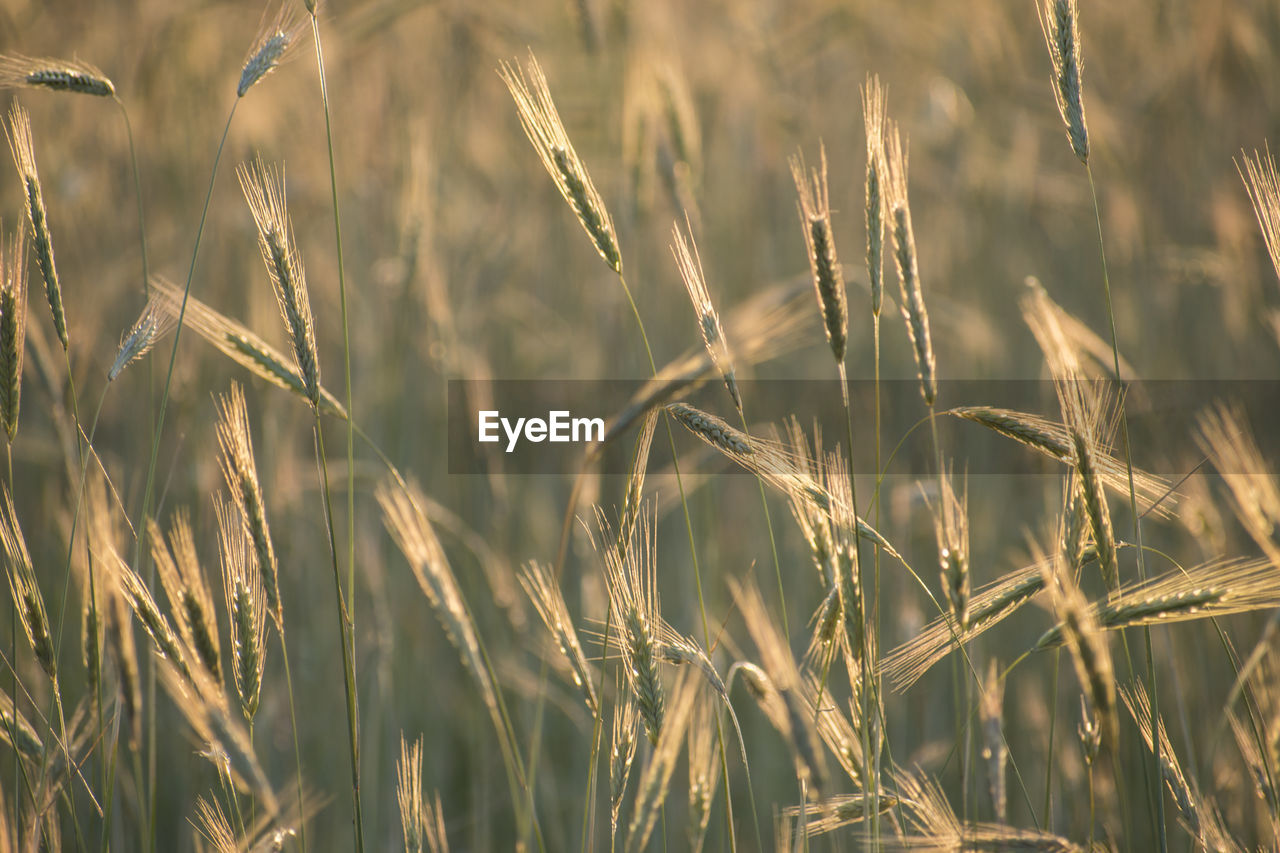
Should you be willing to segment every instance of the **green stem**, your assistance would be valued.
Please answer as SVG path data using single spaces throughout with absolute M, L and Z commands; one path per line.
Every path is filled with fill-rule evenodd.
M 344 599 L 336 547 L 331 497 L 323 433 L 318 409 L 316 409 L 314 428 L 317 466 L 323 491 L 325 519 L 330 548 L 343 658 L 344 679 L 352 778 L 351 782 L 354 813 L 354 831 L 356 852 L 361 853 L 364 849 L 364 833 L 359 770 L 360 764 L 358 706 L 353 659 L 354 645 L 354 633 L 347 603 Z
M 346 439 L 347 469 L 347 519 L 348 569 L 347 600 L 352 604 L 347 616 L 352 647 L 350 657 L 354 680 L 355 640 L 355 500 L 354 432 L 350 415 L 353 411 L 351 351 L 345 269 L 331 117 L 321 38 L 315 4 L 309 6 L 319 82 L 325 122 L 329 174 L 334 228 L 343 341 L 345 402 L 349 414 Z M 359 767 L 357 761 L 353 767 L 357 806 L 359 812 Z M 363 841 L 358 839 L 358 845 L 362 846 Z M 305 837 L 302 845 L 305 851 Z
M 862 561 L 861 536 L 857 530 L 858 508 L 856 485 L 856 470 L 853 451 L 854 435 L 848 376 L 845 363 L 842 359 L 838 364 L 838 376 L 845 415 L 846 435 L 845 439 L 849 481 L 851 508 L 853 513 L 855 561 L 858 573 L 857 595 L 862 616 L 862 626 L 859 639 L 864 671 L 859 679 L 860 709 L 863 723 L 861 727 L 864 775 L 867 768 L 875 767 L 877 750 L 872 744 L 870 726 L 866 723 L 872 719 L 872 706 L 878 710 L 880 705 L 876 683 L 878 667 L 873 659 L 872 643 L 869 642 L 866 627 L 866 567 Z M 879 780 L 871 778 L 873 842 L 878 848 L 878 821 L 874 816 L 878 815 Z M 800 810 L 803 816 L 805 805 L 802 801 Z
M 1120 370 L 1118 343 L 1099 202 L 1091 166 L 1085 163 L 1094 208 L 1103 278 L 1104 291 L 1112 349 L 1114 374 L 1121 389 L 1119 400 L 1120 417 L 1125 458 L 1130 509 L 1133 519 L 1135 542 L 1137 546 L 1137 568 L 1140 581 L 1146 579 L 1145 555 L 1141 525 L 1141 517 L 1137 509 L 1129 429 L 1123 379 Z M 1144 626 L 1143 632 L 1148 668 L 1148 691 L 1151 702 L 1151 730 L 1158 733 L 1159 707 L 1157 681 L 1150 629 Z M 1161 853 L 1167 853 L 1168 845 L 1158 749 L 1152 755 L 1157 818 L 1157 827 Z
M 348 316 L 348 307 L 340 213 L 336 177 L 336 171 L 330 108 L 318 20 L 313 6 L 311 13 L 311 19 L 325 120 L 329 172 L 338 272 L 341 319 L 343 330 L 345 402 L 348 413 L 353 413 L 352 391 L 351 349 Z M 348 554 L 348 600 L 354 602 L 355 592 L 354 469 L 354 431 L 348 418 L 347 440 Z M 349 614 L 354 628 L 354 610 Z
M 306 835 L 306 815 L 304 803 L 303 780 L 296 716 L 294 702 L 294 693 L 283 625 L 277 625 L 277 633 L 279 638 L 289 700 L 289 708 L 295 755 L 295 768 L 297 776 L 298 823 L 300 848 L 305 853 L 307 848 Z

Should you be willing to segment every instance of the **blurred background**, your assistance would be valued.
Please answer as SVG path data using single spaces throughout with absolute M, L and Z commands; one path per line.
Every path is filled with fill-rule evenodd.
M 1072 154 L 1051 94 L 1049 62 L 1033 2 L 717 2 L 352 0 L 321 5 L 349 293 L 355 419 L 455 522 L 440 534 L 502 678 L 525 750 L 541 732 L 536 803 L 550 849 L 579 845 L 591 721 L 558 672 L 539 680 L 548 640 L 514 579 L 519 563 L 555 559 L 572 476 L 505 476 L 496 458 L 486 476 L 449 475 L 446 436 L 448 379 L 644 378 L 649 368 L 625 298 L 536 158 L 496 69 L 533 51 L 543 65 L 566 127 L 616 223 L 628 280 L 660 365 L 698 343 L 697 328 L 669 249 L 672 223 L 690 217 L 713 299 L 726 314 L 756 293 L 809 275 L 787 158 L 826 150 L 836 242 L 849 278 L 851 376 L 872 377 L 871 321 L 862 261 L 865 147 L 859 89 L 873 73 L 888 87 L 888 113 L 909 140 L 911 205 L 941 378 L 1034 380 L 1047 374 L 1017 303 L 1032 275 L 1063 308 L 1107 339 L 1095 216 L 1086 172 Z M 1085 3 L 1081 11 L 1085 99 L 1121 352 L 1141 378 L 1210 380 L 1273 377 L 1280 362 L 1274 326 L 1280 293 L 1236 164 L 1280 132 L 1280 6 L 1264 2 Z M 191 293 L 286 350 L 287 344 L 234 167 L 256 155 L 284 164 L 290 213 L 310 286 L 325 385 L 341 392 L 342 340 L 323 115 L 309 33 L 283 65 L 236 103 L 238 73 L 266 13 L 253 2 L 1 2 L 0 52 L 91 61 L 113 80 L 136 137 L 151 272 L 183 283 L 221 132 L 234 105 Z M 213 395 L 245 381 L 259 467 L 280 559 L 306 782 L 326 803 L 313 820 L 318 849 L 345 849 L 351 819 L 341 665 L 308 410 L 298 399 L 251 377 L 195 335 L 183 333 L 159 457 L 160 519 L 188 507 L 208 572 L 218 565 L 211 494 L 220 488 Z M 372 491 L 385 469 L 357 444 L 357 651 L 368 841 L 375 850 L 400 845 L 394 769 L 399 736 L 426 734 L 423 786 L 439 791 L 455 849 L 506 849 L 516 832 L 499 755 L 473 685 L 382 525 Z M 111 101 L 25 90 L 63 286 L 80 412 L 93 411 L 119 340 L 144 304 L 134 193 L 125 126 Z M 1211 628 L 1199 624 L 1155 632 L 1171 735 L 1190 776 L 1218 797 L 1229 825 L 1251 844 L 1266 825 L 1246 771 L 1230 744 L 1202 753 L 1194 736 L 1202 715 L 1219 714 L 1232 678 Z M 56 422 L 67 403 L 64 368 L 28 354 L 20 433 L 13 447 L 16 504 L 48 601 L 59 602 L 73 488 Z M 1088 812 L 1075 729 L 1079 687 L 1043 655 L 1018 669 L 1006 688 L 1005 727 L 1031 803 L 1041 804 L 1050 696 L 1059 701 L 1054 829 L 1082 840 Z M 725 579 L 773 573 L 754 481 L 713 478 L 690 497 L 712 624 L 748 648 Z M 976 476 L 969 481 L 974 586 L 1029 563 L 1028 544 L 1052 531 L 1061 497 L 1056 470 L 1041 476 Z M 105 397 L 95 446 L 132 520 L 141 504 L 150 440 L 144 401 L 161 387 L 172 337 L 144 365 L 125 372 Z M 162 690 L 155 700 L 159 849 L 192 850 L 192 804 L 217 781 L 185 723 Z M 949 665 L 886 701 L 894 757 L 956 783 Z M 1219 483 L 1202 470 L 1184 486 L 1197 511 L 1150 527 L 1148 542 L 1193 563 L 1215 554 L 1253 552 L 1217 495 Z M 666 619 L 700 637 L 686 535 L 670 479 L 655 473 L 647 487 L 660 500 L 658 577 Z M 881 529 L 937 589 L 932 518 L 913 475 L 886 480 Z M 796 798 L 789 757 L 765 718 L 744 698 L 739 705 L 762 820 Z M 294 771 L 287 702 L 273 642 L 255 740 L 270 779 L 285 791 Z M 785 500 L 770 494 L 793 626 L 803 626 L 822 596 Z M 575 523 L 563 587 L 581 632 L 605 614 L 600 561 Z M 921 593 L 892 566 L 885 570 L 884 651 L 906 641 L 931 614 Z M 814 304 L 809 344 L 743 373 L 745 378 L 822 379 L 834 376 Z M 1031 607 L 972 650 L 976 665 L 1028 648 L 1050 616 Z M 129 761 L 121 765 L 115 845 L 135 850 L 146 805 Z M 887 306 L 881 328 L 885 377 L 911 380 L 916 370 L 897 310 Z M 0 169 L 0 212 L 7 230 L 22 220 L 20 184 L 8 166 Z M 591 480 L 579 516 L 596 500 L 612 517 L 622 500 L 622 477 Z M 946 421 L 941 441 L 960 472 L 975 425 Z M 1263 617 L 1227 620 L 1242 649 L 1255 643 Z M 339 422 L 327 427 L 335 483 L 346 475 Z M 33 285 L 29 322 L 51 339 L 47 307 Z M 1029 826 L 1025 798 L 1010 794 L 1011 820 Z M 1150 460 L 1167 471 L 1190 471 L 1198 458 Z M 18 655 L 23 683 L 41 683 L 31 656 Z M 723 820 L 712 820 L 710 850 L 725 845 Z M 703 404 L 729 416 L 728 398 L 707 393 Z M 655 442 L 654 471 L 671 464 L 663 441 Z M 668 816 L 677 828 L 685 796 L 675 792 Z M 75 696 L 82 676 L 72 664 L 63 690 Z M 601 806 L 597 842 L 607 843 L 607 806 Z M 722 645 L 713 656 L 722 672 L 733 658 Z M 747 796 L 734 767 L 734 805 Z M 943 398 L 943 406 L 1003 402 Z M 1116 500 L 1116 530 L 1132 529 Z

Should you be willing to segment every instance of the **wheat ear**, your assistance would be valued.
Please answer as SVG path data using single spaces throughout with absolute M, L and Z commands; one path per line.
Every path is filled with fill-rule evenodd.
M 307 398 L 316 409 L 320 407 L 320 370 L 308 289 L 301 257 L 298 251 L 288 215 L 283 176 L 258 158 L 251 164 L 243 164 L 237 169 L 240 183 L 256 225 L 261 251 L 293 349 L 298 371 L 303 380 Z
M 0 250 L 0 422 L 10 443 L 15 439 L 18 427 L 27 322 L 27 281 L 25 229 L 19 228 L 13 237 L 5 241 Z
M 42 277 L 56 332 L 64 351 L 69 344 L 61 287 L 56 268 L 47 212 L 42 193 L 41 184 L 35 160 L 30 120 L 25 110 L 15 102 L 11 109 L 5 129 L 11 151 L 23 186 L 25 211 L 31 230 L 37 265 Z
M 545 74 L 531 51 L 524 69 L 503 61 L 498 72 L 514 98 L 522 127 L 563 197 L 568 202 L 602 259 L 620 276 L 623 267 L 612 220 L 585 167 L 571 143 L 552 98 Z

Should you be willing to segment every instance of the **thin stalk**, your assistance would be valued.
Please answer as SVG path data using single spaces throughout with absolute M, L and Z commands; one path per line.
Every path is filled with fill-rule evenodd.
M 354 649 L 353 630 L 348 607 L 343 595 L 340 570 L 337 556 L 331 498 L 322 426 L 318 408 L 315 412 L 314 429 L 317 467 L 323 491 L 325 516 L 331 556 L 343 656 L 344 678 L 352 777 L 352 791 L 354 814 L 354 833 L 357 853 L 362 853 L 364 846 L 363 816 L 360 792 L 359 722 L 353 656 Z
M 145 518 L 150 510 L 159 447 L 184 319 L 200 246 L 221 156 L 239 100 L 237 99 L 230 111 L 216 152 L 210 180 L 200 218 L 188 273 L 174 331 L 174 336 L 153 439 L 144 490 L 141 518 Z M 139 524 L 135 560 L 136 565 L 143 550 L 146 538 L 146 524 Z
M 873 702 L 878 712 L 880 704 L 875 684 L 878 667 L 871 657 L 872 644 L 868 642 L 865 614 L 866 568 L 862 559 L 861 536 L 857 531 L 858 506 L 856 486 L 856 470 L 853 451 L 854 435 L 848 376 L 845 363 L 842 359 L 838 364 L 838 376 L 845 415 L 846 433 L 846 455 L 848 467 L 851 507 L 854 518 L 854 539 L 856 563 L 859 575 L 857 593 L 863 618 L 863 626 L 860 637 L 861 651 L 865 671 L 862 678 L 859 692 L 863 725 L 861 727 L 864 770 L 875 765 L 870 727 L 867 723 L 871 718 L 871 707 Z M 879 777 L 871 780 L 872 839 L 875 846 L 879 846 L 879 826 L 878 817 Z M 802 801 L 800 805 L 803 823 L 806 803 Z
M 318 20 L 314 4 L 310 10 L 320 88 L 324 112 L 332 209 L 334 222 L 341 318 L 343 333 L 345 403 L 348 412 L 353 413 L 351 357 L 347 296 L 340 212 L 336 180 L 336 171 L 330 108 Z M 347 439 L 348 555 L 348 600 L 354 602 L 355 590 L 354 453 L 354 433 L 352 421 L 348 419 Z M 355 613 L 349 613 L 353 630 Z
M 298 821 L 300 847 L 303 853 L 307 850 L 306 835 L 306 813 L 304 809 L 303 780 L 294 699 L 294 693 L 283 625 L 279 625 L 277 632 L 279 639 L 289 701 L 290 718 L 295 752 L 295 767 L 297 779 Z
M 140 176 L 132 127 L 125 105 L 117 96 L 112 96 L 119 109 L 126 129 L 129 147 L 136 202 L 141 256 L 141 263 L 144 295 L 149 297 L 150 293 L 149 280 L 149 271 L 144 212 Z
M 1094 849 L 1095 831 L 1095 797 L 1093 767 L 1091 762 L 1087 768 L 1089 811 L 1089 850 Z
M 607 605 L 605 625 L 603 653 L 599 683 L 596 694 L 599 698 L 594 723 L 588 770 L 587 793 L 584 805 L 582 831 L 582 849 L 584 853 L 588 850 L 588 839 L 591 838 L 591 848 L 594 849 L 594 808 L 596 779 L 603 724 L 603 703 L 605 676 L 608 663 L 609 641 L 612 625 L 612 600 Z
M 1141 525 L 1141 517 L 1137 509 L 1129 429 L 1120 364 L 1117 336 L 1099 202 L 1091 166 L 1085 163 L 1094 209 L 1097 229 L 1115 377 L 1121 388 L 1119 400 L 1121 427 L 1125 457 L 1130 509 L 1133 519 L 1135 542 L 1137 546 L 1137 566 L 1140 581 L 1146 579 L 1145 555 Z M 1150 627 L 1142 628 L 1147 659 L 1152 733 L 1158 732 L 1159 702 Z M 1168 847 L 1163 793 L 1160 786 L 1159 750 L 1153 750 L 1152 763 L 1154 776 L 1158 834 L 1161 853 L 1167 853 Z
M 873 492 L 874 524 L 879 531 L 881 507 L 880 497 L 881 479 L 881 434 L 880 315 L 876 311 L 873 315 L 874 422 L 874 446 L 877 477 Z M 873 581 L 874 615 L 870 623 L 874 625 L 875 637 L 881 637 L 881 548 L 877 542 L 873 547 L 874 576 Z M 880 828 L 878 801 L 881 755 L 878 749 L 874 756 L 873 774 L 874 778 L 871 822 L 872 838 L 878 841 Z M 878 651 L 877 660 L 872 662 L 872 672 L 879 673 Z
M 351 354 L 344 258 L 330 107 L 316 5 L 312 3 L 307 6 L 310 13 L 318 76 L 325 123 L 332 210 L 333 214 L 343 342 L 345 403 L 348 414 L 353 412 Z M 347 600 L 352 603 L 347 615 L 351 652 L 352 679 L 354 682 L 355 602 L 355 499 L 354 432 L 352 419 L 349 415 L 347 422 L 346 448 L 347 460 L 347 517 L 348 571 Z M 353 749 L 353 780 L 359 812 L 359 767 L 357 754 Z M 363 841 L 358 838 L 358 846 L 362 847 Z M 305 836 L 302 845 L 305 851 Z
M 1044 825 L 1052 828 L 1052 794 L 1053 772 L 1055 760 L 1054 744 L 1056 727 L 1059 681 L 1059 669 L 1061 652 L 1061 648 L 1055 648 L 1053 655 L 1050 698 L 1049 702 L 1050 712 L 1050 721 L 1046 754 L 1044 811 Z

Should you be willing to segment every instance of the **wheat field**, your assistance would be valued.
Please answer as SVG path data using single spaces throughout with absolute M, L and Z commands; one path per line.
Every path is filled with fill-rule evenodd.
M 1280 359 L 1280 178 L 1268 144 L 1280 128 L 1280 10 L 1267 3 L 929 2 L 306 0 L 46 4 L 0 1 L 0 82 L 7 149 L 0 149 L 0 566 L 0 851 L 619 850 L 1243 851 L 1280 849 L 1280 483 L 1274 437 Z M 556 446 L 495 417 L 564 410 L 583 416 L 584 437 Z

